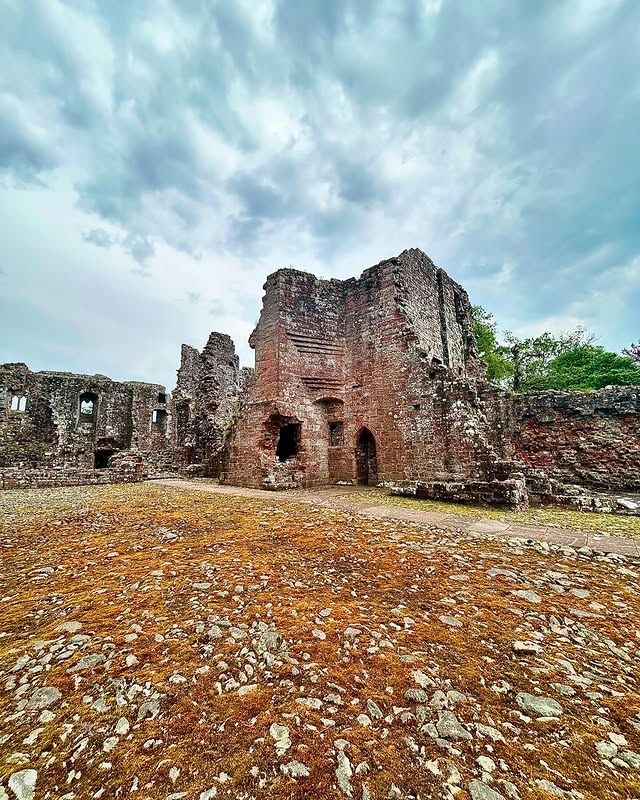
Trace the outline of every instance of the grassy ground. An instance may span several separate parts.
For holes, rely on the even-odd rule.
[[[291,799],[477,798],[625,800],[639,795],[640,745],[640,575],[637,565],[533,552],[488,539],[293,504],[142,484],[0,493],[0,798],[26,769],[36,772],[36,800],[86,800],[132,796],[138,800]],[[553,717],[540,719],[521,705],[522,693],[557,701],[562,708]],[[282,749],[277,748],[275,724],[287,730]],[[528,641],[526,653],[513,650],[516,641]],[[597,753],[604,742],[609,758]]]
[[[635,537],[640,537],[640,517],[616,514],[585,512],[547,506],[541,507],[533,507],[525,512],[517,512],[501,509],[419,499],[392,496],[389,489],[370,489],[353,495],[354,499],[361,499],[366,502],[374,501],[397,507],[412,508],[422,508],[427,511],[465,516],[483,517],[513,524],[527,524]]]

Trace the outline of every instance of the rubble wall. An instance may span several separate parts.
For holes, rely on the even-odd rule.
[[[640,488],[640,387],[608,387],[600,390],[586,393],[550,391],[513,397],[514,420],[513,441],[515,457],[530,467],[542,469],[552,478],[566,483],[595,488],[639,492]]]
[[[116,382],[103,375],[82,375],[63,372],[32,372],[24,363],[0,365],[0,468],[41,469],[94,469],[102,454],[105,464],[111,454],[132,451],[140,454],[146,464],[154,468],[165,461],[170,449],[170,422],[166,391],[162,385],[136,382]],[[83,413],[83,409],[91,409],[91,413]],[[158,422],[153,422],[154,412]]]
[[[418,250],[410,250],[364,271],[360,277],[344,281],[322,279],[293,269],[280,270],[267,278],[261,316],[250,341],[256,352],[256,375],[244,411],[235,428],[224,478],[228,483],[275,488],[345,482],[367,482],[361,462],[376,463],[369,483],[433,477],[441,472],[477,477],[486,475],[486,466],[503,457],[500,437],[494,436],[475,381],[482,372],[471,330],[471,310],[466,292]],[[295,456],[281,461],[276,455],[284,427],[299,431]],[[363,436],[375,442],[375,460],[364,453]]]
[[[188,345],[182,346],[180,367],[178,371],[176,387],[172,395],[174,466],[180,470],[207,476],[217,477],[222,467],[226,438],[233,421],[247,375],[246,371],[240,370],[239,361],[232,339],[228,335],[212,332],[202,352]]]

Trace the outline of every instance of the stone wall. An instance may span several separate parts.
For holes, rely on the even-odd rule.
[[[251,371],[241,370],[233,342],[230,337],[224,334],[212,332],[202,352],[188,345],[182,345],[180,367],[178,371],[176,389],[172,392],[174,464],[178,470],[209,476],[218,476],[222,467],[226,438],[235,416],[244,385]]]
[[[544,470],[548,476],[558,481],[592,488],[632,492],[640,492],[640,387],[608,387],[601,390],[585,393],[548,391],[534,394],[514,396],[513,401],[513,441],[515,457],[528,466]]]
[[[105,485],[119,483],[139,482],[145,480],[149,474],[142,459],[139,455],[129,453],[111,457],[109,467],[102,469],[95,469],[66,467],[44,467],[29,469],[12,467],[0,468],[0,490],[88,485]]]
[[[326,281],[292,269],[279,270],[267,279],[261,317],[250,341],[256,352],[256,377],[235,430],[223,479],[230,483],[271,488],[344,482],[390,482],[406,479],[425,479],[443,473],[472,478],[492,476],[491,465],[505,458],[504,440],[493,431],[476,382],[484,374],[472,334],[470,306],[466,292],[418,250],[411,250],[364,271],[358,279]],[[278,446],[284,437],[292,435],[295,441],[294,451],[283,458]]]
[[[109,457],[114,454],[131,451],[138,453],[149,467],[157,469],[170,462],[170,417],[166,391],[162,385],[137,382],[115,382],[103,375],[81,375],[63,372],[33,372],[23,363],[0,365],[0,468],[92,470],[97,467],[107,468]]]
[[[24,363],[0,365],[0,479],[5,486],[70,485],[135,480],[167,470],[214,477],[233,484],[278,489],[336,483],[402,484],[402,490],[436,498],[526,507],[527,493],[538,502],[552,502],[581,493],[572,484],[598,490],[640,492],[640,388],[610,388],[587,394],[550,392],[515,397],[486,383],[473,335],[470,303],[465,290],[419,250],[412,249],[367,269],[357,278],[327,281],[294,269],[279,270],[267,278],[260,319],[249,341],[255,350],[256,370],[241,369],[230,337],[213,332],[202,352],[183,344],[175,391],[170,398],[161,385],[112,381],[104,376],[30,371]]]

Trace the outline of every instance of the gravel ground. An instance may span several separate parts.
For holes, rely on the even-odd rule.
[[[530,798],[640,798],[640,564],[618,556],[592,556],[564,548],[522,547],[522,542],[485,539],[396,521],[374,520],[317,506],[186,491],[155,484],[0,492],[0,800],[115,798],[209,800],[216,798],[452,798],[478,800]]]

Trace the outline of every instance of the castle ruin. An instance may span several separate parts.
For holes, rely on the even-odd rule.
[[[31,371],[23,364],[0,365],[0,485],[5,488],[143,479],[147,475],[172,473],[213,477],[230,484],[271,489],[308,487],[339,483],[395,486],[397,491],[428,497],[525,508],[529,501],[593,503],[593,493],[640,492],[640,387],[611,387],[592,393],[546,392],[516,397],[488,383],[475,345],[469,300],[466,291],[418,249],[411,249],[365,270],[359,278],[323,280],[295,269],[282,269],[268,276],[260,319],[249,341],[255,352],[255,370],[241,368],[230,337],[213,332],[202,352],[183,344],[176,388],[170,396],[161,385],[112,381],[105,377]]]

